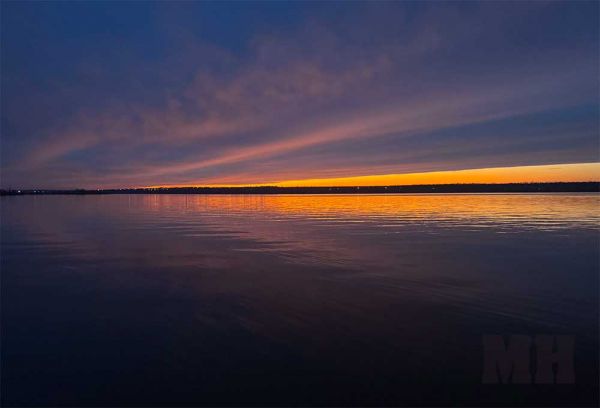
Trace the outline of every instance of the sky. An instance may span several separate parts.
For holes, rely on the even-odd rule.
[[[546,2],[438,2],[48,2],[1,2],[1,95],[0,184],[2,188],[99,188],[174,185],[235,185],[242,184],[321,185],[397,184],[430,182],[600,180],[599,109],[599,3],[594,1]]]

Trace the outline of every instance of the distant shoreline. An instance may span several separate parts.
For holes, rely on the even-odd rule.
[[[183,187],[147,188],[101,189],[97,190],[83,189],[28,189],[24,190],[10,189],[0,190],[0,196],[37,195],[94,195],[117,194],[359,194],[440,193],[543,193],[566,192],[600,192],[600,182],[552,182],[548,183],[510,183],[488,184],[455,184],[421,185],[334,187],[286,187],[266,186],[244,187]]]

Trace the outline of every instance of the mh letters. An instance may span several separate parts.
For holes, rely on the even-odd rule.
[[[574,365],[574,336],[566,335],[538,335],[534,337],[526,335],[510,335],[508,344],[506,344],[502,335],[483,335],[484,357],[484,367],[482,379],[483,384],[533,384],[571,384],[575,382]]]

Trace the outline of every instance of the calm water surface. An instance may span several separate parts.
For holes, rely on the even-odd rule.
[[[600,246],[599,195],[543,195],[443,195],[251,196],[149,195],[5,197],[1,198],[2,333],[2,398],[5,405],[455,405],[595,405],[598,400],[598,297]],[[576,336],[575,385],[548,386],[482,385],[483,334],[570,334]]]

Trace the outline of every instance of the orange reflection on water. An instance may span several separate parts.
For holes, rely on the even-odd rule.
[[[596,194],[457,194],[391,195],[231,195],[148,196],[144,199],[145,205],[160,209],[166,208],[197,211],[217,215],[246,215],[264,219],[283,218],[306,218],[324,221],[339,220],[412,222],[439,222],[445,224],[452,224],[456,223],[478,225],[495,223],[544,228],[565,227],[574,225],[596,227],[600,225],[600,196]]]

